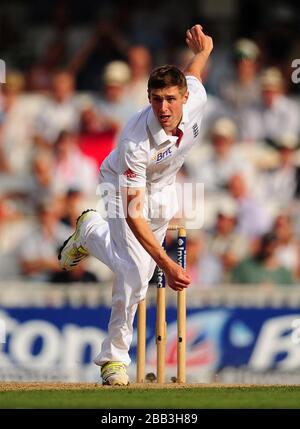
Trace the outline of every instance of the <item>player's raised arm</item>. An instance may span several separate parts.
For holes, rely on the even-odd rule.
[[[204,34],[203,30],[201,25],[197,24],[187,30],[186,35],[186,42],[188,46],[194,54],[194,56],[185,68],[184,71],[185,75],[194,76],[200,80],[201,80],[201,76],[211,52],[213,48],[213,41],[211,37]]]

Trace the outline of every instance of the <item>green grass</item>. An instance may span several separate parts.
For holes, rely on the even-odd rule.
[[[220,387],[173,389],[119,389],[77,390],[55,390],[13,391],[0,392],[0,408],[97,408],[104,409],[121,408],[125,409],[136,408],[148,409],[181,408],[193,409],[224,408],[300,408],[300,386],[264,386],[262,387],[232,387],[224,388]]]

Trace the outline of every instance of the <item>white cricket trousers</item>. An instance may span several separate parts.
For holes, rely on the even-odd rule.
[[[98,366],[108,361],[115,361],[122,362],[126,365],[130,364],[129,350],[133,334],[133,323],[138,303],[145,298],[149,281],[152,277],[155,269],[155,262],[138,241],[127,224],[126,219],[122,218],[104,220],[99,212],[95,212],[94,216],[89,217],[85,230],[86,232],[82,244],[89,253],[107,265],[115,274],[112,292],[112,307],[110,320],[108,328],[108,335],[102,344],[101,350],[94,360]],[[150,227],[161,245],[166,233],[168,225],[167,221],[161,220]]]

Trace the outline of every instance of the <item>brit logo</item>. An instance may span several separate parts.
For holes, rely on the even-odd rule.
[[[172,155],[172,153],[171,146],[164,151],[158,153],[153,156],[153,159],[158,163],[162,161]]]
[[[199,127],[197,123],[193,123],[195,124],[192,126],[194,138],[196,138],[199,134]]]

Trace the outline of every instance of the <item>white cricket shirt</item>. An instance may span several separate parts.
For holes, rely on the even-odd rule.
[[[178,137],[167,135],[154,114],[151,105],[140,111],[130,119],[120,136],[118,145],[103,162],[100,171],[100,182],[113,184],[117,189],[121,186],[147,188],[154,185],[159,189],[174,183],[176,178],[176,174],[182,165],[185,157],[194,144],[199,143],[200,136],[199,132],[205,104],[207,99],[206,92],[201,82],[196,77],[186,76],[189,93],[188,101],[183,107],[183,114],[181,122],[178,127],[183,133],[178,145],[177,143]]]

